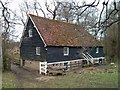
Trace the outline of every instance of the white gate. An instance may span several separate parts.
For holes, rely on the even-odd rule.
[[[39,70],[40,74],[45,73],[43,74],[47,75],[47,62],[39,62]]]

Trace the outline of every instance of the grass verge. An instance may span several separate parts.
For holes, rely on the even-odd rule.
[[[2,77],[3,75],[2,80],[2,88],[17,88],[17,82],[15,74],[9,71],[3,72],[3,73]]]

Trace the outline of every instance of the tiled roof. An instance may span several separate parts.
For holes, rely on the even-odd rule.
[[[73,24],[68,23],[59,21],[57,20],[53,20],[37,16],[29,14],[31,15],[28,16],[30,16],[33,22],[37,28],[45,42],[47,46],[101,46],[100,42],[97,40],[80,26]]]

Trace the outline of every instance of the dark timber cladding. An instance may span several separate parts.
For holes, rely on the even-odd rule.
[[[55,62],[56,60],[61,61],[65,61],[79,59],[83,57],[80,57],[80,47],[69,47],[69,55],[67,55],[65,56],[63,52],[63,47],[61,47],[63,46],[59,47],[55,46],[57,47],[51,46],[52,47],[48,47],[47,54],[48,63],[49,62]]]
[[[46,51],[44,45],[44,44],[38,33],[31,20],[32,19],[28,19],[28,24],[27,22],[26,28],[24,32],[24,34],[22,38],[20,49],[20,56],[23,58],[21,59],[34,60],[38,60],[42,61],[46,60]],[[41,47],[41,55],[36,55],[36,47]],[[33,36],[31,37],[29,37],[28,30],[31,29],[32,29],[32,32]]]
[[[33,60],[45,61],[49,62],[64,61],[69,60],[73,60],[83,58],[81,54],[82,48],[83,47],[91,48],[92,49],[88,52],[94,57],[98,57],[103,56],[103,46],[102,46],[100,41],[97,40],[91,35],[80,26],[72,24],[59,21],[55,20],[52,20],[30,14],[28,17],[27,25],[26,26],[21,40],[20,51],[20,55],[22,59]],[[36,52],[36,47],[40,47],[40,55],[37,55]],[[30,38],[29,35],[29,31],[32,30],[31,34],[33,35]],[[96,53],[96,48],[99,48],[99,53]],[[66,46],[66,50],[65,48]]]

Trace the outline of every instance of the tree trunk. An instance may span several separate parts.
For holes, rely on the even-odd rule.
[[[2,39],[1,35],[2,33],[0,31],[0,81],[2,81],[2,59],[3,61],[2,54]],[[0,89],[2,89],[2,82],[0,82]]]
[[[118,63],[120,66],[120,21],[118,23],[118,41],[117,52],[118,56],[117,54],[118,58]],[[118,19],[120,20],[120,0],[118,3],[119,6],[117,7],[119,8]],[[119,68],[119,70],[120,70],[120,69]]]
[[[8,45],[9,45],[8,41],[7,34],[4,36],[5,35],[1,35],[3,36],[2,39],[3,37],[2,42],[2,47],[3,61],[3,69],[2,67],[3,71],[7,71],[11,70],[11,59],[10,54],[8,50]],[[3,32],[6,33],[8,32]]]
[[[2,68],[2,62],[3,58],[2,53],[2,35],[1,37],[2,33],[0,31],[0,72]]]

